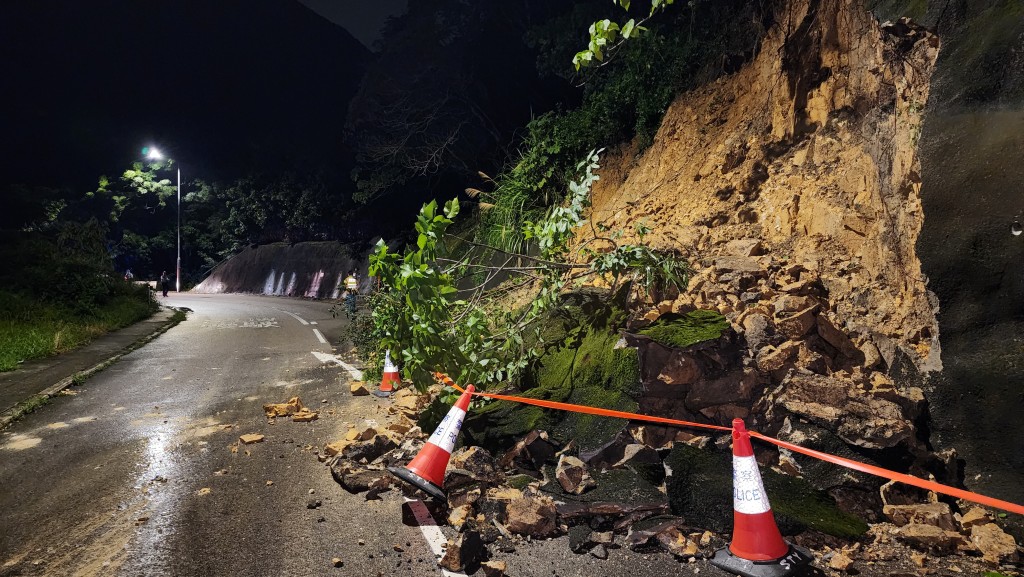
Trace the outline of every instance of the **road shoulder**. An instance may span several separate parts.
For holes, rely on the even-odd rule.
[[[26,363],[14,371],[0,373],[0,431],[12,422],[66,388],[85,379],[115,362],[124,355],[144,345],[183,320],[177,309],[162,306],[159,311],[148,318],[132,325],[106,334],[83,346],[59,355]]]

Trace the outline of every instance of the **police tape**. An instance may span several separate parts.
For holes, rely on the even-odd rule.
[[[803,447],[753,431],[749,431],[750,436],[786,449],[853,470],[961,499],[1019,514],[1024,515],[1024,506],[913,476]],[[525,397],[505,395],[474,390],[473,395],[564,411],[655,423],[674,426],[699,428],[731,432],[733,428],[620,411]],[[450,386],[464,393],[465,389],[456,384],[444,373],[435,373],[435,377],[446,386]]]

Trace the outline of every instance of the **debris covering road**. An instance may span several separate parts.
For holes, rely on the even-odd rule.
[[[329,575],[394,573],[399,566],[421,567],[434,562],[417,528],[402,525],[401,504],[353,498],[339,487],[314,452],[345,429],[342,423],[373,417],[377,401],[367,396],[358,407],[349,393],[347,371],[321,363],[310,351],[330,352],[305,325],[277,309],[289,310],[315,325],[332,342],[339,341],[342,322],[330,318],[326,303],[251,296],[171,295],[165,304],[192,308],[189,319],[74,389],[79,394],[63,396],[0,433],[0,575]],[[301,396],[320,417],[307,423],[280,417],[269,423],[261,405],[294,397]],[[245,445],[241,436],[262,435],[263,441]],[[404,545],[401,555],[392,549],[397,541]],[[306,508],[311,499],[322,502],[317,508]]]
[[[409,419],[423,402],[404,388],[388,400],[360,392],[375,389],[374,383],[355,384],[343,366],[321,360],[333,351],[284,309],[315,325],[332,342],[339,342],[343,323],[330,318],[325,303],[251,296],[175,295],[169,303],[193,309],[187,321],[13,425],[0,435],[0,577],[11,575],[256,575],[443,575],[441,566],[474,568],[474,575],[630,576],[726,575],[687,549],[706,550],[725,541],[680,527],[631,528],[629,535],[586,507],[562,507],[553,520],[543,495],[519,500],[520,490],[498,482],[472,507],[457,484],[489,473],[487,455],[475,449],[458,449],[453,460],[463,472],[447,479],[454,507],[428,507],[433,514],[425,530],[408,500],[423,497],[367,466],[382,454],[411,459],[424,434]],[[817,544],[816,563],[822,574],[972,574],[978,567],[965,558],[932,559],[898,544],[884,524],[874,530],[873,545]],[[586,494],[600,489],[576,459],[554,455],[556,482],[566,494]],[[519,468],[544,446],[532,436],[509,463]],[[589,517],[586,523],[563,527],[565,519]]]
[[[326,303],[256,296],[172,294],[164,304],[190,308],[189,319],[95,376],[0,433],[0,575],[192,576],[225,575],[442,575],[438,562],[398,490],[374,500],[348,493],[333,480],[323,448],[357,427],[372,428],[386,422],[387,407],[403,401],[352,395],[350,373],[335,363],[323,363],[310,352],[331,353],[304,324],[280,311],[287,310],[316,325],[331,343],[340,341],[343,321],[330,318]],[[634,555],[625,551],[604,561],[578,558],[564,546],[533,541],[504,556],[509,575],[622,575]],[[286,417],[267,418],[262,405],[286,402],[296,396],[319,417],[306,423]],[[679,563],[663,555],[629,571],[639,577],[679,573]],[[441,526],[445,539],[456,535],[453,528]]]

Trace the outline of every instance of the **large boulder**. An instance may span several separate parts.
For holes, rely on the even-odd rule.
[[[688,526],[723,533],[729,531],[732,523],[733,489],[732,459],[728,452],[700,449],[677,443],[664,462],[672,474],[665,480],[672,514],[685,518]],[[835,502],[827,493],[815,489],[804,480],[778,473],[770,469],[762,469],[761,474],[780,532],[787,535],[797,534],[808,528],[843,538],[855,538],[867,531],[867,525],[859,518],[838,508]]]
[[[555,536],[560,532],[556,520],[556,510],[554,502],[550,498],[542,497],[525,497],[510,502],[506,507],[506,515],[505,524],[508,530],[514,533],[542,538]]]
[[[882,449],[894,447],[902,443],[916,443],[914,425],[902,407],[893,401],[861,391],[849,380],[838,375],[794,374],[784,381],[781,392],[774,398],[775,406],[833,431],[848,443],[869,449]]]

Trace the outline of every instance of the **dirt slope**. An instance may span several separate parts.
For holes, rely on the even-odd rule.
[[[739,239],[758,239],[761,266],[801,265],[819,277],[827,293],[828,309],[859,346],[869,342],[891,355],[897,348],[907,353],[921,371],[940,369],[935,299],[928,292],[914,248],[922,223],[917,145],[933,65],[938,53],[939,40],[923,30],[901,23],[883,27],[858,3],[797,1],[765,38],[758,57],[739,72],[678,98],[672,105],[652,147],[636,158],[629,149],[607,155],[594,194],[593,219],[617,228],[643,222],[654,230],[647,240],[661,248],[683,250],[699,266],[691,293],[677,300],[673,308],[715,308],[728,315],[740,329],[745,311],[770,306],[774,287],[762,287],[759,299],[742,301],[731,291],[712,288],[721,272],[714,267],[714,256],[737,255],[728,242]]]

